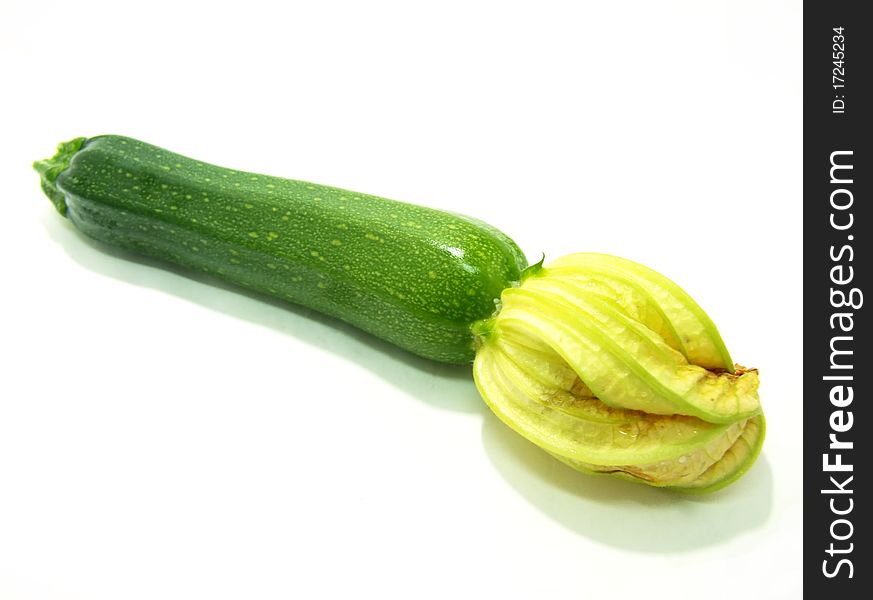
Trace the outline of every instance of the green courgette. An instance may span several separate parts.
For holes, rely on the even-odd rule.
[[[334,316],[423,357],[451,363],[470,362],[474,356],[472,323],[491,315],[502,290],[516,283],[527,264],[524,255],[509,237],[489,225],[468,217],[321,185],[232,170],[200,162],[130,138],[108,135],[63,143],[54,158],[36,163],[45,192],[78,229],[97,240],[214,275],[223,280]]]
[[[474,380],[486,403],[502,421],[564,463],[585,473],[604,474],[692,493],[713,491],[733,482],[749,469],[761,449],[766,427],[757,392],[758,372],[734,364],[712,320],[681,288],[667,278],[637,263],[606,255],[583,253],[529,266],[518,246],[507,235],[476,219],[326,186],[220,168],[126,137],[102,136],[63,143],[53,158],[35,163],[46,195],[80,231],[102,242],[210,274],[225,281],[332,315],[423,357],[451,363],[473,362]]]

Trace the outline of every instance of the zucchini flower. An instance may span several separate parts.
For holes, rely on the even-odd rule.
[[[569,466],[586,473],[609,474],[645,484],[696,493],[715,491],[736,480],[751,467],[761,448],[766,428],[757,393],[758,371],[734,364],[713,322],[679,286],[657,272],[628,260],[601,254],[582,253],[565,256],[543,268],[542,261],[527,270],[520,285],[503,291],[499,312],[474,326],[478,346],[473,373],[482,398],[504,423]]]

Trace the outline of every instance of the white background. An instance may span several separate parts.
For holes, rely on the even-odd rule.
[[[326,3],[18,1],[0,3],[2,266],[0,373],[0,599],[439,598],[797,598],[801,573],[801,5],[800,1]],[[30,161],[51,155],[58,141],[103,133],[125,134],[221,165],[318,182],[475,215],[510,233],[532,260],[578,251],[605,251],[644,262],[678,281],[711,314],[737,362],[759,368],[769,431],[763,455],[745,479],[716,495],[690,499],[632,484],[581,475],[559,464],[502,425],[480,401],[467,368],[427,363],[307,310],[289,310],[107,251],[79,235],[42,196]]]

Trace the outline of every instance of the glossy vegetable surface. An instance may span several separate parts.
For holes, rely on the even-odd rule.
[[[332,315],[421,356],[445,362],[470,362],[474,355],[470,324],[492,314],[501,291],[518,280],[527,260],[509,237],[481,221],[455,214],[330,187],[218,167],[129,138],[108,135],[88,139],[80,138],[61,145],[55,158],[36,163],[44,190],[58,209],[84,233],[103,242],[204,272],[235,284]]]

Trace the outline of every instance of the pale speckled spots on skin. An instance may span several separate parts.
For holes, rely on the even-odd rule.
[[[117,208],[138,207],[126,218],[132,231],[141,231],[132,220],[138,218],[151,230],[149,248],[126,240],[116,231],[97,231],[108,241],[201,270],[210,269],[231,281],[259,291],[276,290],[276,295],[343,318],[392,342],[442,360],[464,360],[470,339],[464,323],[490,315],[504,279],[510,283],[520,267],[512,249],[493,232],[485,233],[478,226],[458,216],[322,186],[221,169],[142,144],[137,151],[128,140],[96,138],[88,146],[79,167],[66,182],[81,180],[76,187],[99,199],[104,214],[113,219],[112,202],[121,203]],[[91,166],[92,172],[106,167],[100,153],[112,153],[112,173],[79,178]],[[439,247],[467,248],[468,258],[451,256]],[[467,245],[476,236],[481,254],[472,254]],[[158,165],[183,165],[163,176]],[[476,266],[471,272],[459,265],[470,258]],[[486,269],[496,275],[487,283],[479,274]],[[122,196],[119,178],[132,184]],[[133,174],[132,178],[114,173],[118,166]],[[153,229],[157,225],[173,224],[167,231]],[[130,151],[126,158],[117,159],[123,147]],[[460,298],[461,302],[447,300],[452,294]],[[475,295],[466,295],[470,288],[477,290]]]

